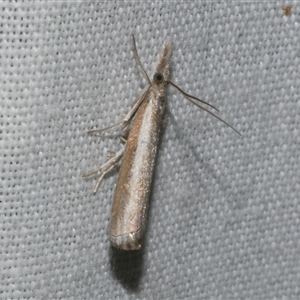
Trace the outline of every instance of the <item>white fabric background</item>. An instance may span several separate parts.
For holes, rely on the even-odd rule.
[[[1,232],[1,298],[146,299],[263,299],[300,297],[299,166],[300,146],[299,115],[300,107],[299,40],[300,2],[291,3],[291,16],[283,14],[284,1],[277,3],[204,3],[162,2],[144,3],[133,2],[91,3],[58,2],[24,3],[2,3],[0,29],[1,89]],[[86,135],[87,130],[108,125],[119,120],[146,84],[139,71],[133,58],[131,34],[135,35],[141,59],[150,75],[164,40],[169,39],[174,48],[171,64],[171,79],[185,91],[208,101],[220,109],[219,115],[239,130],[242,137],[188,102],[174,89],[168,87],[167,126],[162,135],[154,178],[147,232],[143,250],[135,252],[116,251],[110,248],[108,237],[108,223],[117,170],[110,173],[101,185],[96,195],[90,195],[96,178],[82,179],[82,175],[102,164],[111,151],[117,151],[120,146],[117,129],[98,137]]]

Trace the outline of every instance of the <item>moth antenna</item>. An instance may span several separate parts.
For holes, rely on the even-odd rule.
[[[169,80],[166,82],[170,84],[174,87],[186,97],[191,98],[200,102],[209,106],[219,112],[219,110],[215,107],[207,102],[204,101],[189,94],[188,94],[181,89],[171,81]]]
[[[169,80],[166,82],[169,83],[174,87],[180,92],[182,93],[185,98],[198,107],[214,117],[225,124],[226,125],[231,128],[238,134],[241,136],[243,135],[231,125],[221,118],[207,109],[203,107],[193,100],[196,97],[191,96],[188,94],[184,92],[177,86]],[[201,100],[199,101],[202,102],[214,108],[214,107],[207,103]],[[200,100],[198,99],[196,98],[196,100]]]
[[[134,56],[136,61],[139,66],[144,77],[148,82],[151,86],[151,82],[141,62],[137,51],[136,43],[134,35],[132,35],[133,44]]]

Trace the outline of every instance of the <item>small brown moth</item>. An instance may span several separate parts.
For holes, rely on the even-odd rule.
[[[145,230],[147,211],[154,166],[165,107],[166,88],[168,84],[176,88],[184,97],[197,106],[210,114],[230,127],[239,134],[241,134],[229,124],[213,113],[198,103],[203,103],[217,110],[215,107],[199,99],[184,92],[169,79],[169,63],[171,55],[171,46],[169,42],[165,42],[156,65],[152,80],[150,80],[140,60],[137,50],[134,36],[132,36],[133,42],[134,55],[143,75],[149,84],[146,87],[133,104],[127,115],[119,122],[108,127],[97,130],[88,131],[90,134],[102,132],[115,126],[122,124],[125,137],[123,136],[124,147],[112,157],[97,170],[83,176],[86,177],[94,174],[100,171],[101,173],[93,191],[95,193],[105,175],[116,166],[122,158],[122,161],[113,201],[110,222],[110,237],[111,245],[117,248],[128,250],[137,250],[141,248],[142,239]]]
[[[291,15],[292,7],[290,6],[286,6],[283,8],[283,12],[285,16],[290,16]]]

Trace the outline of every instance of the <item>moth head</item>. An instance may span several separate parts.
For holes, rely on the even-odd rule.
[[[164,75],[162,73],[158,72],[154,74],[153,77],[153,82],[157,84],[164,83],[165,81]]]

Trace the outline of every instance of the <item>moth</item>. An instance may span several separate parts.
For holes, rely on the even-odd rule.
[[[140,60],[138,53],[134,36],[132,36],[134,56],[137,63],[140,68],[142,73],[148,84],[144,89],[139,97],[135,101],[126,116],[119,122],[105,128],[88,131],[89,134],[99,133],[118,125],[122,125],[122,140],[124,144],[122,148],[114,156],[109,158],[100,168],[90,173],[82,176],[87,177],[100,172],[100,176],[93,191],[95,194],[105,175],[109,172],[121,161],[118,179],[113,200],[110,221],[110,227],[109,231],[111,246],[126,250],[137,250],[141,248],[143,237],[145,231],[146,225],[148,203],[150,194],[154,167],[165,108],[166,90],[167,85],[170,85],[177,89],[184,97],[192,103],[224,123],[235,131],[240,134],[236,129],[212,112],[199,104],[204,104],[218,111],[214,106],[200,99],[186,93],[176,85],[169,78],[169,66],[172,49],[170,44],[167,40],[163,46],[154,70],[154,74],[152,79],[149,78]]]

